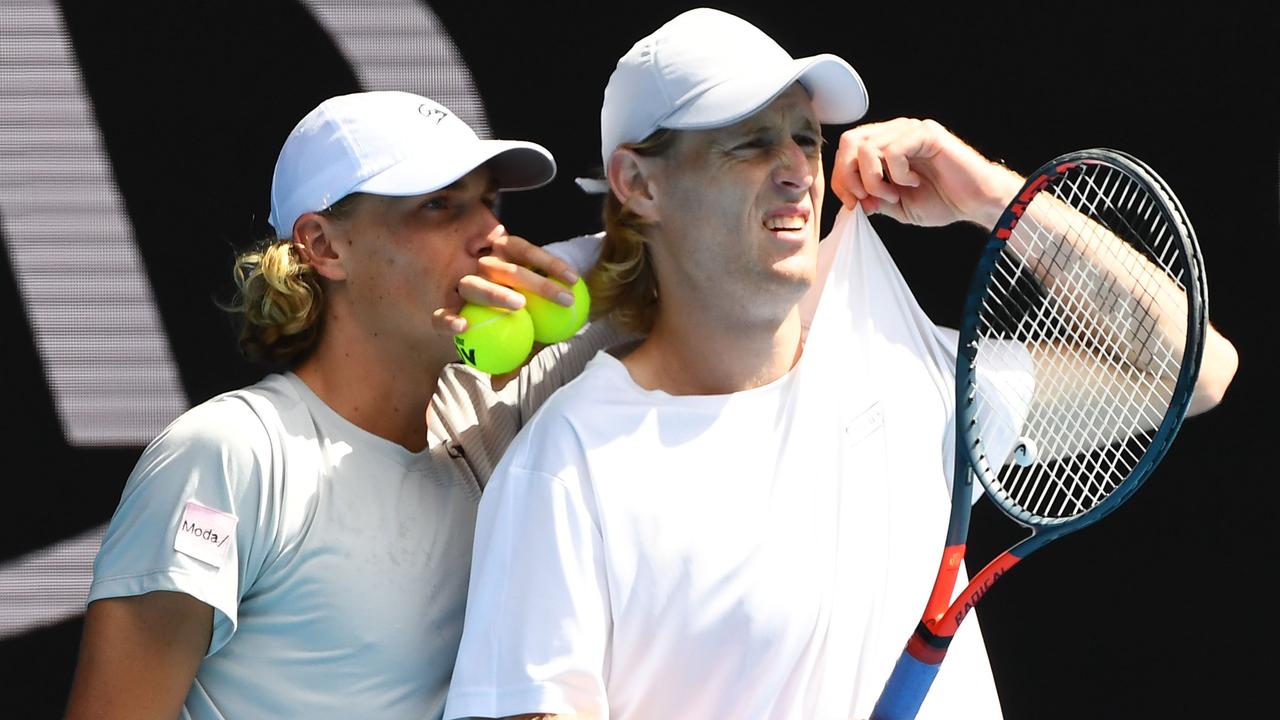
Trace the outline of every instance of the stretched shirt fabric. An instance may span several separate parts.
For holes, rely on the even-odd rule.
[[[922,610],[936,570],[949,512],[956,333],[935,327],[920,309],[861,210],[842,213],[822,250],[836,250],[801,357],[794,369],[769,385],[722,396],[675,396],[638,387],[618,359],[600,352],[579,377],[556,393],[510,446],[480,504],[466,624],[444,717],[450,718],[544,712],[587,718],[766,718],[815,720],[867,716]],[[921,717],[950,717],[962,706],[966,718],[999,718],[999,704],[976,618],[969,618],[955,640]],[[1032,375],[1026,349],[1010,347],[1008,369],[993,379],[1010,398],[1027,397]],[[1013,446],[1009,438],[991,438],[993,454]],[[1010,399],[1007,414],[1019,419],[1026,410]]]
[[[355,426],[332,410],[292,373],[270,375],[257,384],[212,398],[181,415],[146,448],[127,482],[95,563],[89,601],[161,590],[186,593],[214,607],[212,640],[183,707],[183,718],[440,718],[461,629],[476,509],[482,486],[513,436],[547,396],[579,371],[595,350],[619,336],[608,326],[595,324],[570,341],[544,350],[512,382],[495,392],[488,376],[456,364],[444,372],[429,416],[430,446],[417,454]]]

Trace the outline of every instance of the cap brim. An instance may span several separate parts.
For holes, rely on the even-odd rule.
[[[605,194],[611,191],[608,180],[600,178],[577,177],[574,181],[577,186],[583,191],[589,194]]]
[[[808,91],[818,120],[822,123],[847,123],[855,121],[865,115],[868,107],[868,96],[861,78],[849,64],[839,57],[831,54],[822,54],[795,60],[780,67],[769,77],[745,73],[739,79],[717,85],[660,121],[659,126],[674,129],[706,129],[726,126],[747,118],[768,104],[796,82],[800,82]]]
[[[500,190],[525,190],[543,186],[552,180],[557,172],[553,155],[541,146],[531,142],[503,140],[482,140],[446,159],[435,153],[407,157],[386,170],[365,180],[350,191],[390,196],[406,196],[430,193],[450,185],[480,166],[487,165],[491,170]]]

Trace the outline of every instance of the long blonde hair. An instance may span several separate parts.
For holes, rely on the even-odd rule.
[[[648,233],[652,224],[624,206],[610,191],[605,200],[603,214],[605,237],[598,262],[586,277],[592,300],[592,314],[599,316],[611,315],[613,321],[625,330],[641,333],[649,333],[657,317],[659,289],[648,241]],[[674,146],[678,131],[659,129],[640,142],[619,146],[646,157],[664,156]]]
[[[240,317],[239,347],[243,355],[251,361],[261,361],[294,368],[314,349],[319,337],[325,296],[323,286],[313,269],[302,257],[292,238],[269,237],[237,255],[232,269],[236,292],[231,302],[222,308]],[[321,212],[337,220],[346,218],[360,193],[352,193]]]

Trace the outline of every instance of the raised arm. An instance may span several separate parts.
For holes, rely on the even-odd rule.
[[[906,223],[937,226],[959,221],[974,222],[989,231],[1025,180],[1007,168],[990,161],[934,121],[902,118],[858,127],[843,133],[832,174],[833,190],[846,205],[860,204],[870,213],[880,213]],[[1106,287],[1107,268],[1132,260],[1134,253],[1114,238],[1087,244],[1065,239],[1072,234],[1059,232],[1063,241],[1046,248],[1010,247],[1038,272],[1048,289],[1054,288],[1053,276],[1086,261],[1099,268],[1099,288]],[[1234,375],[1238,361],[1234,347],[1210,325],[1190,413],[1200,413],[1218,404]],[[1078,354],[1062,352],[1065,348],[1036,348],[1038,367],[1048,372],[1070,371],[1062,364],[1084,362]],[[1047,202],[1032,210],[1032,217],[1054,229],[1065,226],[1064,205]],[[1176,313],[1162,313],[1163,336],[1180,345],[1185,332]],[[1154,287],[1163,287],[1154,294],[1179,294],[1163,274],[1147,264]],[[1152,300],[1133,297],[1133,285],[1111,288],[1132,297],[1135,307],[1149,307]],[[1143,370],[1143,357],[1135,356],[1124,360]],[[1036,402],[1052,402],[1052,398],[1037,398]],[[1096,303],[1100,313],[1106,304]]]
[[[68,702],[66,720],[155,717],[177,718],[210,642],[212,626],[212,607],[186,594],[160,591],[136,596],[100,599],[91,603],[86,612],[78,663]]]

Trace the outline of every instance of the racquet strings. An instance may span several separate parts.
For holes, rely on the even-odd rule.
[[[996,376],[1008,368],[1010,340],[1030,348],[1035,366],[1034,388],[994,388],[980,380],[974,388],[975,423],[999,423],[995,393],[1017,392],[1014,405],[1028,410],[1021,428],[977,427],[978,438],[1000,434],[1017,437],[1020,451],[1004,465],[996,457],[984,482],[996,503],[1015,518],[1031,525],[1053,525],[1089,512],[1120,487],[1150,446],[1169,405],[1178,376],[1186,333],[1186,265],[1179,239],[1184,230],[1146,186],[1121,169],[1104,164],[1080,163],[1035,196],[1014,229],[992,273],[978,316],[976,378]]]

